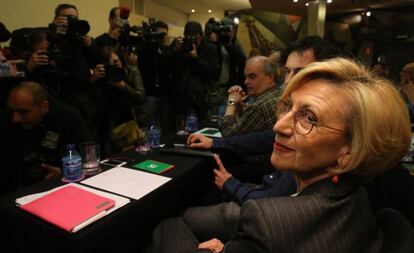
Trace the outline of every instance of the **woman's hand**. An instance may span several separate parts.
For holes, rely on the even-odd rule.
[[[224,184],[228,179],[232,177],[232,174],[231,174],[226,170],[219,157],[216,153],[214,156],[214,157],[219,168],[220,169],[214,169],[215,179],[215,183],[217,187],[221,190],[222,189]]]
[[[224,248],[224,244],[219,240],[216,238],[214,238],[210,240],[199,244],[198,248],[201,249],[207,249],[213,252],[213,253],[217,253],[222,252]]]

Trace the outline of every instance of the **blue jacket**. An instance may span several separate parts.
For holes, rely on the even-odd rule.
[[[222,193],[224,198],[235,202],[241,205],[246,201],[250,199],[257,199],[278,196],[287,196],[292,194],[296,192],[296,183],[291,172],[285,172],[275,171],[264,176],[261,185],[250,184],[248,183],[243,183],[233,177],[232,177],[225,182],[222,189]]]
[[[275,171],[262,177],[262,185],[256,185],[242,182],[233,177],[227,180],[223,186],[222,193],[224,198],[235,202],[240,205],[250,199],[256,199],[274,196],[284,196],[293,194],[296,189],[296,183],[291,172],[286,172]],[[275,132],[271,129],[249,134],[240,136],[230,136],[222,138],[213,139],[213,148],[223,148],[230,149],[239,154],[250,155],[268,153],[272,152],[275,136]]]

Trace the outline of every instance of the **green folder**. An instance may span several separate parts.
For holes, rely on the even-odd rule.
[[[174,165],[169,164],[157,161],[151,160],[147,160],[134,165],[133,166],[133,167],[141,170],[148,171],[154,173],[160,174],[174,167]]]

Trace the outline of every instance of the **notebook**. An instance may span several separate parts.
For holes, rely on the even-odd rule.
[[[133,167],[138,169],[155,173],[159,174],[164,172],[174,167],[174,165],[169,164],[157,161],[151,160],[147,160],[134,165],[133,166]]]
[[[20,208],[37,216],[44,220],[53,224],[69,232],[74,233],[93,222],[104,216],[108,210],[115,206],[115,201],[72,185],[68,185],[57,190],[49,193],[44,196],[34,200],[26,204],[20,206]]]
[[[218,128],[204,128],[195,132],[194,134],[200,134],[209,137],[220,138],[223,136]]]

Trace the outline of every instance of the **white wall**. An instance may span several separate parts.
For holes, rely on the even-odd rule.
[[[189,17],[189,21],[196,21],[200,23],[203,27],[203,29],[205,24],[210,18],[214,18],[218,21],[224,18],[224,10],[218,10],[211,13],[198,13],[190,14]]]
[[[171,24],[179,26],[184,26],[188,19],[188,15],[186,13],[176,10],[167,7],[154,1],[149,0],[145,0],[144,3],[144,10],[143,14],[144,16],[154,18],[168,23]]]

